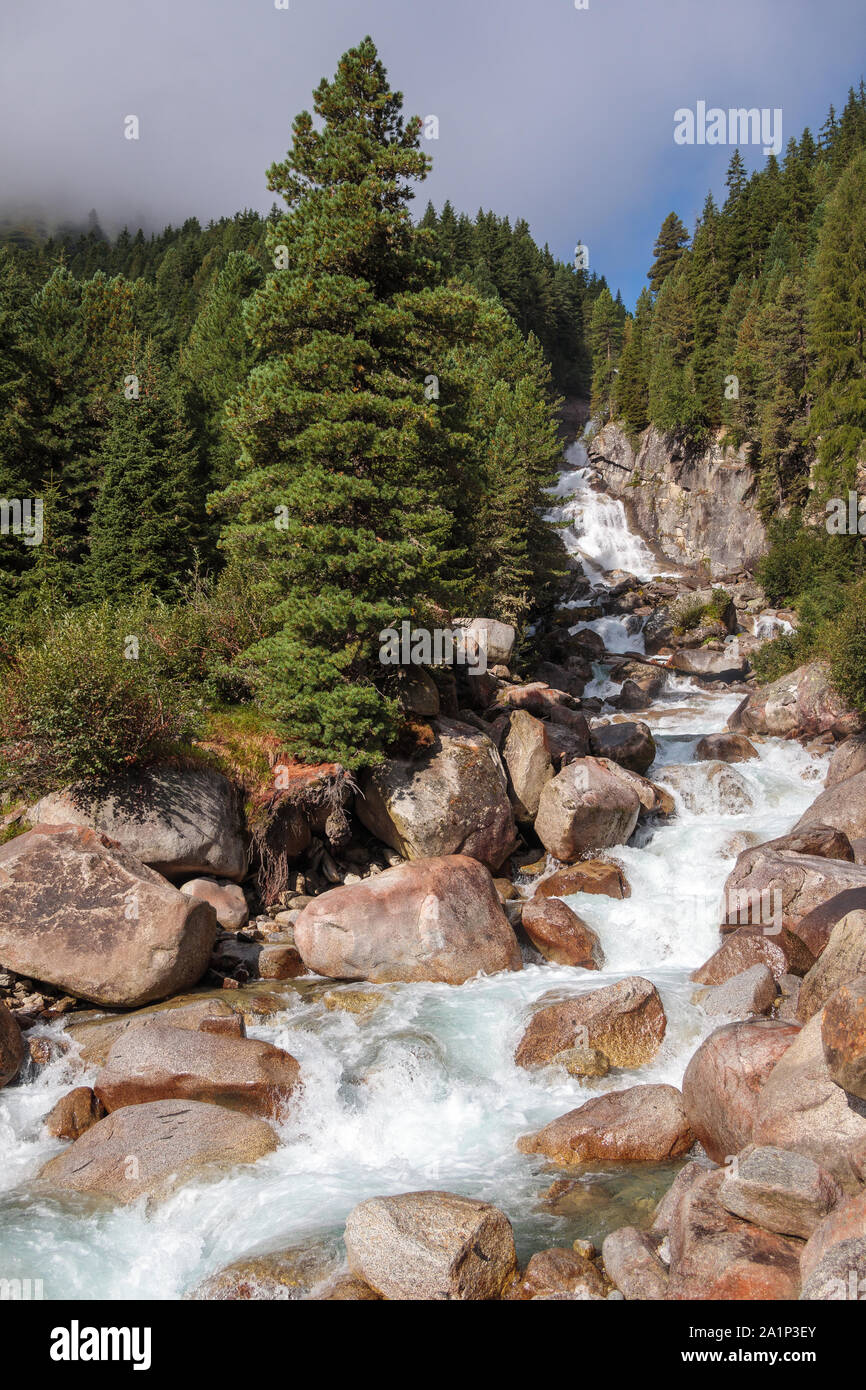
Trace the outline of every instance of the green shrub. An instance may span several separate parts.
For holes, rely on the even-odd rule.
[[[41,639],[6,654],[5,682],[0,697],[0,788],[28,793],[43,791],[82,778],[102,779],[121,769],[142,765],[175,752],[192,738],[198,724],[193,700],[181,682],[166,675],[133,624],[130,610],[104,603],[100,608],[75,610],[51,622]],[[133,659],[131,638],[138,638],[138,658]]]
[[[831,678],[838,692],[861,712],[866,714],[866,581],[861,581],[848,590],[844,607],[834,622],[827,624],[824,633],[824,646],[831,663]]]

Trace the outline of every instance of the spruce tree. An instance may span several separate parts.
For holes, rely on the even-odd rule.
[[[592,312],[590,329],[593,365],[591,407],[594,417],[604,420],[609,419],[615,412],[614,389],[624,326],[624,316],[614,301],[606,286],[596,299]]]
[[[671,211],[663,221],[653,252],[655,260],[648,274],[652,294],[658,294],[665,280],[679,260],[689,240],[688,232],[677,215]]]
[[[645,289],[638,298],[634,319],[628,324],[616,383],[615,394],[617,415],[621,418],[632,435],[639,435],[649,424],[649,338],[652,309],[650,293]]]

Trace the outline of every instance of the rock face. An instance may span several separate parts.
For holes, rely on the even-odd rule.
[[[813,1301],[862,1301],[866,1295],[866,1192],[839,1203],[811,1234],[801,1257],[801,1270],[803,1282],[802,1299]]]
[[[469,725],[442,719],[435,724],[436,739],[431,749],[419,758],[394,757],[366,774],[362,780],[362,796],[355,801],[358,817],[371,832],[409,860],[460,854],[474,858],[495,871],[515,846],[516,835],[505,770],[495,744],[483,733]]]
[[[841,986],[829,999],[822,1013],[822,1041],[825,1060],[832,1079],[847,1092],[866,1102],[866,975],[862,975]]]
[[[549,739],[543,722],[524,710],[515,710],[511,716],[502,754],[508,776],[510,797],[516,819],[521,822],[531,822],[537,813],[540,796],[544,786],[554,775]]]
[[[0,1089],[14,1079],[18,1072],[24,1057],[25,1047],[19,1026],[5,1005],[0,1001]]]
[[[112,1046],[106,1064],[94,1080],[93,1091],[109,1113],[128,1106],[170,1099],[199,1101],[270,1118],[280,1118],[299,1079],[299,1065],[290,1054],[266,1042],[166,1026],[154,1021],[144,1026],[124,1032]]]
[[[181,885],[180,891],[190,897],[210,903],[214,909],[219,926],[229,931],[239,931],[248,923],[249,912],[245,896],[240,886],[228,880],[221,881],[205,878],[195,878]]]
[[[593,726],[590,737],[592,751],[597,757],[609,759],[630,771],[643,775],[654,761],[656,754],[655,742],[648,725],[641,723],[618,722]]]
[[[612,773],[596,759],[589,758],[573,761],[545,786],[541,794],[535,830],[544,847],[559,861],[572,862],[588,851],[609,847],[626,842],[635,828],[641,804],[637,794],[629,784]]]
[[[866,734],[860,733],[845,739],[835,750],[831,758],[824,786],[830,788],[851,777],[866,770]]]
[[[488,871],[476,860],[461,854],[405,863],[363,882],[330,890],[307,905],[295,924],[295,941],[306,965],[316,973],[338,979],[382,982],[431,980],[459,985],[477,974],[522,969],[519,948]]]
[[[375,1198],[361,1203],[350,1213],[345,1230],[346,1254],[351,1271],[388,1300],[462,1301],[498,1299],[515,1276],[517,1268],[512,1228],[506,1216],[493,1205],[446,1192],[430,1191]]]
[[[571,965],[597,971],[604,966],[604,954],[597,934],[561,900],[554,898],[532,899],[524,905],[522,913],[522,926],[532,942],[545,958],[556,964]]]
[[[698,456],[671,445],[655,427],[644,433],[636,456],[624,430],[610,422],[595,438],[590,447],[591,462],[599,470],[607,490],[623,499],[639,531],[654,537],[665,555],[679,563],[696,564],[709,559],[712,575],[726,574],[766,551],[766,537],[762,523],[749,500],[756,478],[743,447],[737,452],[714,443]]]
[[[770,1231],[807,1239],[842,1197],[842,1189],[833,1177],[808,1157],[776,1148],[751,1145],[738,1156],[736,1164],[728,1167],[719,1189],[719,1201],[732,1214]]]
[[[105,797],[82,785],[44,797],[28,815],[33,824],[69,824],[89,827],[110,837],[141,862],[172,878],[200,874],[239,880],[246,874],[247,860],[237,795],[231,783],[220,772],[205,768],[181,769],[158,767],[136,776],[121,777]]]
[[[695,814],[736,814],[752,809],[753,797],[750,787],[740,774],[722,761],[685,764],[669,764],[660,769],[658,776],[663,786],[671,788],[681,799],[685,808]]]
[[[212,906],[184,896],[156,873],[94,831],[78,826],[61,827],[39,826],[0,847],[0,963],[18,973],[58,987],[77,997],[107,1006],[134,1007],[193,987],[206,971],[218,928]]]
[[[863,729],[865,720],[837,694],[830,684],[828,664],[822,662],[812,662],[747,696],[727,722],[730,731],[785,737],[807,738],[830,732],[837,738],[844,738]]]
[[[861,772],[829,788],[819,795],[797,823],[795,830],[801,830],[817,824],[833,827],[844,832],[850,842],[866,836],[866,772]]]
[[[700,1047],[689,1062],[683,1081],[683,1096],[686,1114],[694,1133],[713,1162],[724,1164],[727,1158],[738,1153],[752,1140],[761,1089],[779,1061],[796,1040],[799,1032],[798,1026],[769,1020],[730,1023],[715,1031]],[[774,1143],[772,1138],[760,1142]]]
[[[681,1156],[692,1146],[694,1139],[686,1117],[680,1092],[669,1085],[644,1085],[602,1095],[556,1119],[535,1134],[524,1136],[517,1142],[522,1153],[540,1154],[562,1166],[594,1161],[602,1162],[663,1161]]]
[[[736,763],[758,758],[758,752],[748,738],[742,735],[723,732],[702,737],[696,746],[695,759],[699,761],[717,761],[727,763]]]
[[[799,1261],[802,1244],[798,1241],[742,1221],[727,1210],[719,1199],[726,1173],[716,1170],[699,1177],[686,1189],[672,1216],[669,1237],[671,1261],[669,1297],[674,1300],[792,1300],[798,1297],[800,1288]]]
[[[558,870],[541,881],[535,890],[535,899],[554,896],[563,897],[580,892],[605,895],[617,899],[630,897],[630,888],[620,865],[601,860],[591,860],[580,862]]]
[[[806,1155],[832,1175],[847,1192],[857,1191],[866,1178],[866,1104],[850,1096],[833,1081],[824,1056],[820,1016],[816,1016],[803,1029],[788,1051],[781,1057],[767,1079],[758,1098],[752,1136],[756,1144],[782,1148]]]
[[[192,1101],[168,1100],[127,1107],[102,1120],[41,1169],[39,1181],[55,1189],[105,1196],[125,1205],[144,1195],[155,1198],[167,1195],[176,1185],[201,1175],[224,1171],[236,1164],[253,1162],[278,1147],[276,1136],[268,1122],[216,1106]]]
[[[866,911],[857,909],[846,914],[834,927],[826,947],[818,960],[805,977],[800,993],[798,1010],[800,1019],[805,1022],[813,1017],[839,988],[866,973]]]
[[[532,1016],[515,1054],[516,1064],[523,1067],[543,1066],[556,1062],[559,1055],[578,1046],[598,1049],[614,1066],[628,1068],[643,1065],[654,1057],[665,1035],[667,1021],[658,991],[650,982],[639,977],[630,977],[615,984],[540,1009]]]

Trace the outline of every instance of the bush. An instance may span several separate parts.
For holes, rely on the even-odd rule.
[[[42,639],[6,655],[6,677],[0,699],[0,789],[27,793],[40,792],[82,778],[100,780],[122,769],[143,765],[179,750],[193,735],[198,725],[192,699],[182,683],[166,675],[140,638],[137,660],[128,638],[138,635],[129,610],[106,604],[95,609],[77,610],[51,621]]]
[[[861,581],[847,591],[844,609],[832,624],[827,624],[824,635],[824,645],[831,662],[831,678],[838,692],[861,712],[866,714],[866,581]]]

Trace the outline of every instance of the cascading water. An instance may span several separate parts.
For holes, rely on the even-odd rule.
[[[366,1196],[434,1187],[485,1198],[505,1210],[514,1224],[520,1255],[585,1236],[596,1240],[623,1223],[643,1224],[677,1165],[583,1171],[572,1188],[550,1190],[557,1175],[515,1149],[517,1137],[604,1091],[650,1082],[680,1084],[686,1064],[703,1037],[719,1025],[693,1004],[689,973],[718,945],[718,906],[724,881],[748,831],[758,842],[786,832],[815,796],[824,765],[793,742],[767,740],[758,759],[738,767],[750,807],[734,811],[716,803],[699,813],[683,808],[639,849],[633,843],[610,853],[625,871],[632,893],[622,901],[582,893],[567,900],[600,935],[607,965],[598,973],[544,964],[454,987],[426,984],[382,987],[382,1006],[367,1020],[326,1009],[320,998],[329,983],[288,982],[277,987],[286,1007],[249,1033],[287,1048],[301,1063],[304,1091],[281,1130],[282,1144],[274,1154],[217,1181],[188,1183],[161,1205],[117,1207],[39,1192],[30,1184],[42,1163],[61,1147],[41,1132],[44,1114],[72,1086],[90,1083],[95,1073],[77,1062],[75,1050],[0,1093],[0,1273],[5,1278],[42,1278],[46,1298],[176,1298],[213,1270],[253,1250],[290,1245],[315,1237],[339,1239],[347,1213]],[[651,1065],[584,1082],[553,1068],[535,1074],[515,1067],[512,1056],[531,1004],[550,990],[575,994],[593,989],[637,973],[657,984],[669,1019],[666,1039]],[[567,542],[598,568],[624,568],[648,577],[657,568],[643,542],[628,532],[622,507],[591,491],[574,445],[557,491],[568,517]],[[660,754],[652,775],[663,777],[665,764],[691,761],[698,735],[721,729],[740,696],[703,692],[678,679],[660,701],[639,716],[654,729]],[[61,1038],[64,1025],[57,1023],[33,1031]]]

